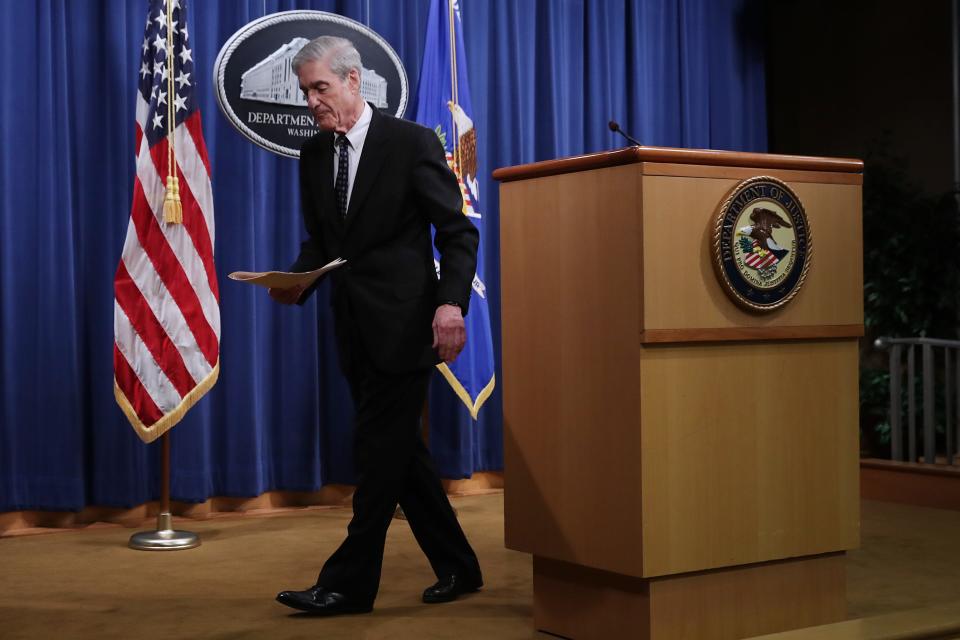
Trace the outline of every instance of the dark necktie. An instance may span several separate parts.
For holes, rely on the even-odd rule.
[[[338,211],[342,219],[345,219],[347,212],[348,179],[349,165],[348,151],[349,141],[345,135],[339,134],[336,140],[336,144],[339,148],[338,167],[335,183],[335,195],[337,203]]]

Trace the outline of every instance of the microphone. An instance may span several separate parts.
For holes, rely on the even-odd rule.
[[[638,146],[642,146],[640,142],[629,135],[621,129],[619,124],[614,120],[610,120],[608,124],[609,129],[614,132],[618,133],[628,140],[631,144]]]

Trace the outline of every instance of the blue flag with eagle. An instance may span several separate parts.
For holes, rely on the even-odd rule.
[[[428,21],[424,54],[420,76],[415,121],[436,131],[445,148],[447,160],[457,177],[464,201],[463,213],[470,218],[480,232],[480,249],[468,313],[465,319],[467,340],[464,350],[452,365],[441,363],[437,368],[475,421],[480,409],[495,387],[494,360],[487,287],[484,278],[483,250],[485,234],[478,182],[477,136],[471,116],[473,112],[468,85],[459,7],[457,0],[432,0]],[[440,427],[446,420],[432,412],[431,421]],[[440,267],[435,255],[435,266]]]

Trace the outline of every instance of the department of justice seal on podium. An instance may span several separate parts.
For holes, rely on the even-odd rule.
[[[788,185],[776,178],[760,176],[741,181],[724,199],[717,211],[712,245],[714,269],[723,287],[734,302],[746,309],[758,312],[767,312],[783,307],[798,293],[806,278],[812,255],[812,239],[805,211],[801,201]]]

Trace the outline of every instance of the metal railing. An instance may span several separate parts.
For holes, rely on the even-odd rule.
[[[957,409],[960,405],[960,341],[923,338],[891,338],[881,337],[874,342],[876,347],[890,350],[889,411],[892,460],[916,462],[921,460],[918,454],[918,444],[922,444],[922,461],[926,463],[936,463],[938,453],[942,454],[947,464],[954,464],[960,437],[960,426],[957,419]],[[936,389],[938,369],[941,373],[943,395],[943,446],[938,447],[936,414],[937,410]],[[920,354],[922,405],[922,432],[917,429],[918,410],[917,403],[917,350]],[[906,360],[906,439],[904,435],[903,370],[904,356]],[[907,450],[904,456],[904,443]]]

